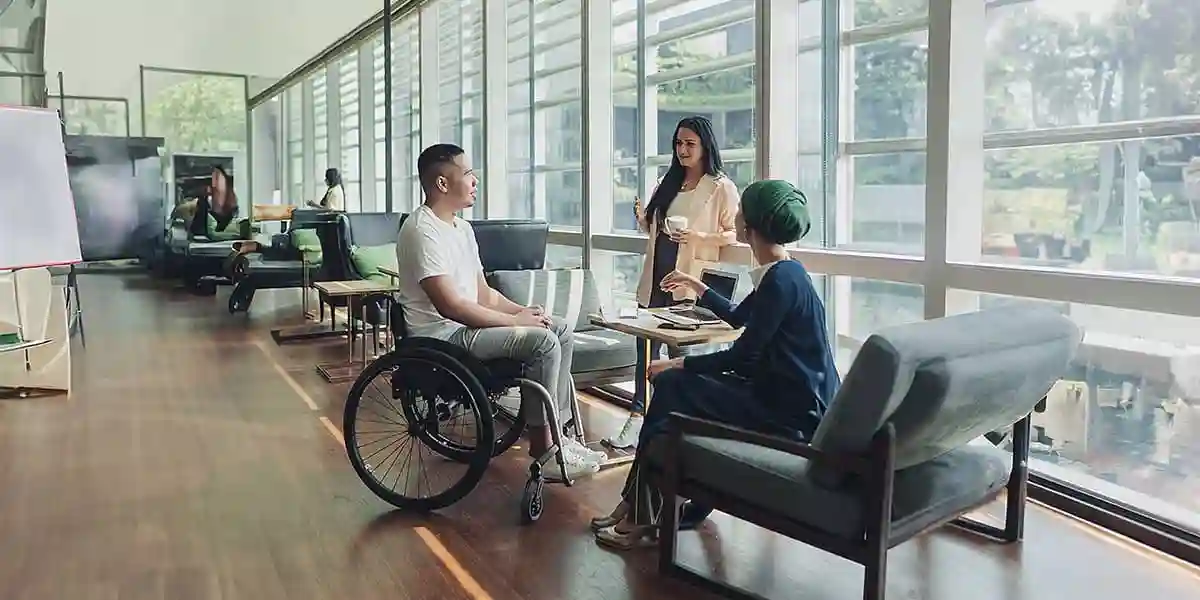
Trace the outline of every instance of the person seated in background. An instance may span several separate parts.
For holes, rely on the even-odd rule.
[[[591,520],[599,544],[620,550],[652,544],[662,505],[662,496],[643,474],[646,447],[654,437],[666,432],[669,415],[673,412],[801,441],[810,439],[840,383],[827,333],[824,307],[803,264],[790,258],[785,246],[801,238],[811,229],[804,195],[789,182],[770,180],[750,184],[742,195],[736,222],[737,240],[748,243],[758,266],[750,275],[756,289],[737,306],[712,291],[693,275],[674,271],[659,283],[665,291],[686,289],[698,297],[698,303],[743,332],[731,348],[713,353],[650,362],[654,390],[637,445],[638,453],[624,487],[620,504],[608,515]],[[680,519],[681,526],[693,527],[706,518],[711,509],[686,501]]]
[[[398,296],[409,335],[440,338],[461,347],[479,360],[512,359],[524,364],[524,375],[547,388],[558,410],[558,423],[547,414],[540,397],[522,390],[521,406],[528,423],[529,454],[536,459],[547,452],[551,444],[550,430],[571,417],[575,391],[571,373],[574,334],[566,321],[548,315],[540,308],[517,305],[489,286],[484,277],[477,242],[471,224],[455,215],[474,204],[478,181],[462,148],[449,144],[438,144],[423,150],[417,162],[418,177],[425,194],[425,202],[411,213],[400,229],[396,251],[398,263]],[[570,479],[596,473],[604,456],[563,435],[563,455]],[[543,471],[549,481],[561,480],[561,470],[553,466]]]
[[[309,207],[331,211],[344,211],[345,195],[340,172],[335,168],[328,168],[325,173],[325,181],[327,189],[320,201],[310,201],[307,203]]]
[[[193,236],[209,236],[208,223],[208,215],[215,217],[215,232],[223,232],[236,217],[239,209],[239,202],[235,191],[233,178],[226,172],[224,168],[218,165],[213,168],[208,194],[201,194],[197,200],[196,209],[191,222],[190,230]]]

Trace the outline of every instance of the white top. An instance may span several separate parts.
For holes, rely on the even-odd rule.
[[[479,291],[478,284],[482,269],[477,243],[471,224],[456,216],[452,224],[442,220],[428,206],[422,205],[412,212],[400,229],[396,250],[398,262],[398,297],[403,307],[405,322],[410,335],[445,339],[464,326],[441,315],[419,283],[425,279],[437,276],[448,276],[455,292],[472,302],[477,300]]]
[[[327,210],[336,211],[344,211],[344,191],[341,185],[329,187],[324,197],[322,203]]]
[[[701,178],[694,189],[687,191],[680,191],[669,206],[666,213],[666,218],[677,216],[689,219],[689,228],[693,228],[691,221],[698,213],[703,203],[711,196],[714,189],[711,178],[706,176]]]

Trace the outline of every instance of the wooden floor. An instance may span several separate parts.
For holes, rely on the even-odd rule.
[[[267,331],[297,316],[298,293],[260,294],[250,317],[226,314],[224,289],[216,298],[198,298],[160,286],[143,276],[105,274],[80,277],[89,347],[76,346],[73,396],[0,402],[0,596],[8,600],[209,599],[527,598],[533,600],[710,597],[688,586],[658,579],[651,553],[617,555],[598,548],[587,531],[587,519],[614,504],[624,471],[607,472],[572,489],[550,488],[544,520],[531,528],[517,525],[517,503],[523,477],[517,451],[498,459],[479,488],[459,504],[429,519],[393,513],[358,481],[338,440],[345,386],[329,386],[313,371],[315,362],[341,356],[341,344],[276,346]],[[955,600],[1200,598],[1198,573],[1047,509],[1032,508],[1023,545],[1002,548],[953,531],[935,533],[891,552],[889,598]],[[861,597],[861,568],[717,514],[700,534],[685,534],[682,560],[771,598],[852,599]],[[621,420],[618,410],[590,400],[583,405],[594,434],[607,435]]]

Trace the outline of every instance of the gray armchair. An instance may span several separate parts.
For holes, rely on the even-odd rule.
[[[1045,309],[1017,307],[986,311],[890,328],[871,336],[863,346],[810,445],[675,415],[667,438],[649,449],[669,507],[680,497],[692,499],[865,566],[864,599],[883,600],[888,549],[949,522],[1004,543],[1022,539],[1031,412],[1067,368],[1082,338],[1079,329],[1066,317]],[[676,562],[678,511],[667,510],[661,529],[659,567],[662,574],[684,578],[728,596],[747,597],[743,591],[706,579]],[[960,518],[993,500],[1007,490],[1006,520],[1003,529]],[[978,438],[1014,423],[1014,451],[1010,454]]]

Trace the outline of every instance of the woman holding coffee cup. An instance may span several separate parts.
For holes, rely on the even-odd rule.
[[[720,248],[735,241],[735,221],[739,200],[738,188],[724,172],[717,142],[710,119],[701,116],[683,118],[677,125],[673,139],[674,149],[670,166],[652,194],[648,205],[643,209],[640,200],[635,201],[635,216],[641,230],[649,234],[644,264],[637,294],[638,305],[644,308],[657,308],[694,300],[689,290],[677,287],[674,292],[663,291],[661,283],[666,276],[676,270],[699,277],[701,270],[718,262]],[[625,449],[635,445],[641,430],[642,417],[649,395],[646,374],[649,362],[661,353],[661,344],[638,344],[637,372],[631,415],[617,436],[603,440],[610,447]]]

